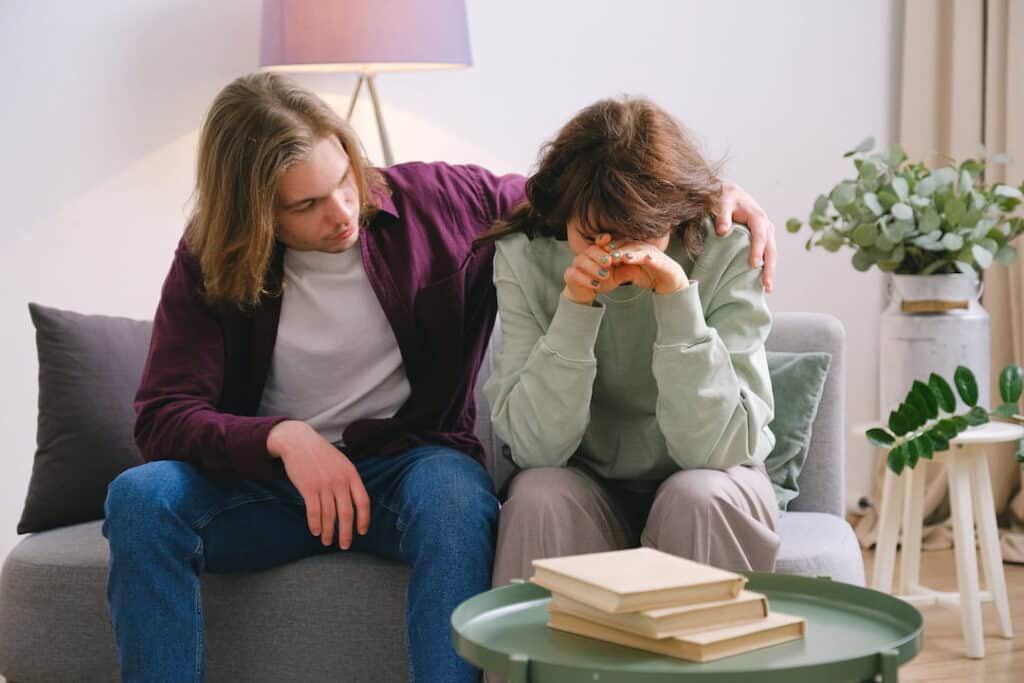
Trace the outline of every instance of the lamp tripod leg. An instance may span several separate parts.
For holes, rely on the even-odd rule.
[[[376,120],[380,136],[384,160],[386,166],[391,166],[394,162],[390,144],[387,135],[381,108],[375,84],[375,78],[372,74],[366,77],[366,78],[374,109]]]
[[[352,116],[363,84],[367,76],[360,74],[350,99],[349,107],[346,116],[346,121],[351,121]]]

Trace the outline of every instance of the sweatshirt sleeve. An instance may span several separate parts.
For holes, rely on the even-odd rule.
[[[549,328],[545,332],[532,313],[520,284],[515,277],[504,254],[499,250],[495,255],[494,271],[502,333],[500,349],[495,357],[495,367],[483,390],[491,406],[493,429],[511,447],[514,461],[522,468],[564,465],[579,447],[589,421],[591,396],[597,369],[594,347],[604,311],[603,307],[579,305],[561,297]]]
[[[266,447],[267,437],[273,426],[287,418],[242,416],[221,412],[216,408],[223,389],[225,354],[223,331],[217,316],[202,299],[199,291],[201,276],[198,266],[183,243],[179,248],[164,285],[155,318],[149,352],[135,400],[136,420],[134,433],[137,446],[145,460],[182,460],[199,466],[208,472],[224,478],[245,479],[272,479],[275,475],[274,462]]]
[[[744,249],[736,252],[726,274],[712,292],[704,293],[697,282],[673,294],[655,296],[654,307],[658,330],[653,352],[652,368],[659,392],[656,408],[658,424],[666,440],[670,456],[682,469],[701,468],[725,469],[738,464],[762,462],[774,445],[774,436],[768,428],[774,407],[764,347],[771,321],[760,279],[760,270],[746,266],[747,253]],[[702,308],[701,296],[709,296],[706,318]]]

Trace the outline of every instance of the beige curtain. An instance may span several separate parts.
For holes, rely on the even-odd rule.
[[[1013,164],[991,168],[985,180],[1019,184],[1024,176],[1024,0],[905,0],[899,138],[911,159],[921,159],[930,165],[942,165],[945,156],[960,159],[977,155],[979,144],[983,142],[990,154],[1007,151],[1015,158]],[[998,373],[1008,362],[1024,363],[1024,240],[1018,240],[1019,258],[1011,267],[994,266],[985,271],[983,303],[991,316],[992,348],[991,362],[993,395],[989,405],[998,405]],[[1014,459],[1015,445],[1007,444],[989,455],[993,494],[999,517],[1003,561],[1024,563],[1024,494],[1021,468]],[[929,466],[924,505],[925,526],[922,544],[926,550],[953,546],[944,468]],[[875,466],[874,507],[855,524],[858,536],[865,547],[874,544],[885,463],[880,457]]]

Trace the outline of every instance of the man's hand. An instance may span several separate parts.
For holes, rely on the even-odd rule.
[[[750,257],[751,267],[757,267],[763,264],[762,281],[767,292],[772,292],[776,260],[775,228],[765,212],[755,200],[744,190],[736,184],[724,181],[721,202],[716,215],[716,232],[720,235],[726,234],[734,222],[745,224],[750,230],[752,239]]]
[[[282,460],[288,477],[305,500],[308,524],[311,534],[321,537],[322,545],[327,546],[333,542],[335,521],[338,525],[338,543],[341,550],[350,548],[353,531],[353,507],[360,536],[367,534],[370,522],[370,500],[360,476],[351,461],[340,451],[304,422],[292,420],[278,423],[268,435],[267,446],[269,452]]]

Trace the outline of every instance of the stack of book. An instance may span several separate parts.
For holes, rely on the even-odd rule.
[[[555,629],[692,661],[709,661],[805,637],[806,622],[801,617],[770,611],[765,595],[743,589],[747,578],[737,574],[647,548],[537,560],[533,562],[535,573],[531,581],[551,591],[548,626]]]

